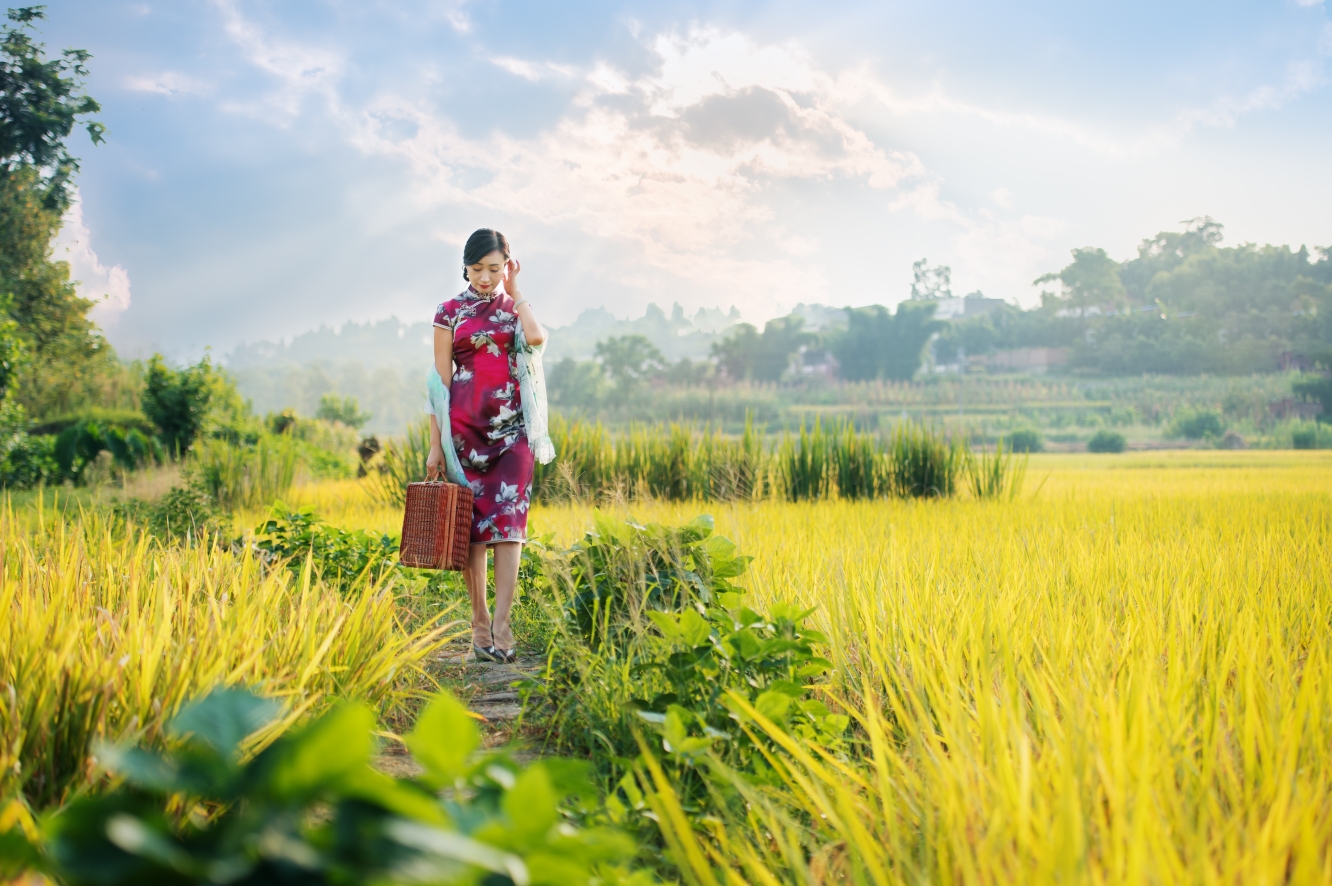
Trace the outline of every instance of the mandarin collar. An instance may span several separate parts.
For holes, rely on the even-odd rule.
[[[494,301],[506,293],[502,285],[494,290],[492,294],[488,297],[480,293],[469,283],[467,289],[463,292],[463,296],[476,300],[485,301]]]

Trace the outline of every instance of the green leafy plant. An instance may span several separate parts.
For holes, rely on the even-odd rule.
[[[99,425],[96,421],[88,420],[69,425],[55,439],[54,454],[61,476],[78,481],[89,465],[104,451],[109,452],[118,468],[127,471],[152,463],[161,463],[164,459],[163,448],[156,438],[145,435],[139,429]]]
[[[550,704],[551,740],[560,748],[590,755],[610,785],[625,777],[639,753],[639,733],[655,729],[662,738],[666,766],[681,783],[692,809],[707,806],[712,791],[704,771],[713,759],[760,782],[770,778],[761,745],[745,728],[728,699],[733,692],[761,707],[795,733],[831,746],[848,724],[814,697],[814,682],[832,666],[815,649],[826,640],[803,623],[810,613],[780,604],[764,615],[743,605],[743,593],[732,580],[743,574],[751,558],[740,555],[731,541],[713,534],[713,520],[705,515],[680,528],[619,522],[598,514],[595,529],[566,552],[547,556],[547,571],[559,609],[542,685],[526,690],[543,694]]]
[[[1093,453],[1122,453],[1126,448],[1127,442],[1125,436],[1121,433],[1103,428],[1092,435],[1087,444],[1087,451]]]
[[[293,570],[300,571],[308,558],[314,570],[326,581],[346,590],[363,578],[376,579],[393,566],[398,550],[398,537],[364,530],[344,530],[330,525],[318,518],[312,508],[293,509],[278,500],[273,506],[269,519],[255,530],[254,546],[275,558],[285,560]]]
[[[589,809],[594,797],[579,764],[547,759],[524,767],[503,752],[481,751],[478,727],[456,699],[436,695],[404,740],[425,772],[417,779],[393,779],[370,766],[376,746],[374,714],[362,704],[344,704],[255,753],[253,735],[275,720],[280,706],[240,689],[216,689],[171,721],[172,749],[164,753],[124,746],[100,746],[97,757],[123,783],[99,796],[81,798],[37,822],[10,807],[21,825],[0,837],[0,856],[9,875],[25,869],[50,875],[69,886],[140,884],[326,884],[414,882],[444,884],[648,884],[650,877],[627,869],[635,845],[614,828],[577,828],[573,814]]]
[[[201,484],[195,482],[174,487],[156,501],[148,502],[133,498],[116,506],[117,513],[140,527],[156,540],[174,542],[217,541],[225,535],[228,524],[227,516],[217,508]]]

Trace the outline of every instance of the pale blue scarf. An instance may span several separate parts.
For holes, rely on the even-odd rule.
[[[524,429],[537,463],[546,464],[553,460],[556,453],[548,429],[548,411],[543,368],[541,358],[545,344],[535,346],[527,344],[521,321],[515,323],[515,352]],[[444,475],[452,483],[469,486],[453,445],[450,420],[450,390],[444,384],[433,361],[427,377],[427,401],[423,411],[435,417],[441,432],[441,442],[445,458]]]

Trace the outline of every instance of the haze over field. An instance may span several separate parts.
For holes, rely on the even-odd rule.
[[[85,295],[107,299],[94,315],[122,355],[187,357],[355,320],[425,321],[440,298],[460,288],[457,253],[468,231],[485,224],[507,231],[527,266],[526,290],[550,324],[568,325],[587,307],[638,318],[650,302],[696,310],[736,305],[746,320],[761,323],[802,303],[892,305],[907,295],[916,258],[952,266],[954,290],[1034,303],[1033,278],[1066,265],[1070,248],[1097,245],[1126,260],[1142,236],[1206,214],[1226,223],[1227,242],[1324,245],[1332,240],[1332,174],[1323,156],[1332,128],[1332,26],[1324,3],[1120,5],[850,4],[811,16],[808,4],[450,2],[280,5],[232,0],[166,3],[78,0],[53,5],[42,32],[52,47],[87,47],[94,56],[88,90],[102,102],[109,143],[96,149],[78,141],[80,197],[62,236]]]

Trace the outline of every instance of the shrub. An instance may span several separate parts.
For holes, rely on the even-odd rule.
[[[1087,444],[1087,451],[1093,453],[1121,453],[1125,450],[1127,443],[1125,436],[1121,433],[1107,429],[1100,429],[1090,438]]]
[[[44,482],[58,481],[61,476],[55,454],[55,438],[51,436],[36,436],[20,433],[10,435],[0,444],[3,448],[0,460],[0,486],[19,488],[30,488]]]
[[[730,540],[714,535],[711,517],[703,516],[680,528],[622,523],[598,515],[595,528],[565,554],[553,556],[546,565],[559,607],[542,690],[553,707],[551,736],[557,747],[595,757],[609,785],[627,773],[626,765],[639,755],[637,733],[647,727],[660,733],[665,765],[695,808],[712,802],[704,771],[714,758],[760,782],[774,777],[763,753],[770,748],[743,727],[729,694],[738,694],[796,735],[827,745],[836,745],[848,722],[813,696],[813,681],[832,666],[816,650],[826,639],[802,624],[809,613],[781,603],[765,615],[748,608],[732,580],[744,572],[750,559],[739,555]],[[627,811],[614,797],[607,804],[616,817]]]
[[[119,428],[127,431],[131,429],[137,430],[146,436],[153,436],[156,432],[156,426],[141,412],[136,410],[103,408],[87,408],[77,412],[44,419],[34,425],[29,433],[41,435],[53,434],[57,435],[73,425],[84,424],[90,421],[104,428]]]
[[[227,516],[219,511],[201,484],[197,482],[172,488],[158,500],[153,502],[132,499],[118,505],[116,510],[120,515],[141,527],[152,537],[162,541],[184,541],[221,540],[227,529]]]
[[[193,366],[178,370],[171,370],[159,354],[149,360],[142,397],[144,414],[154,423],[168,452],[177,457],[187,453],[205,422],[216,383],[214,370],[208,357]]]
[[[82,477],[85,467],[90,466],[101,452],[109,452],[116,465],[126,471],[154,462],[159,463],[164,460],[163,448],[156,438],[147,436],[136,428],[104,427],[91,420],[67,426],[55,440],[54,453],[61,476],[78,481]]]
[[[1315,424],[1309,427],[1298,428],[1292,431],[1292,445],[1294,449],[1301,450],[1310,450],[1318,448],[1319,441],[1318,426]]]
[[[1010,452],[1021,453],[1033,453],[1042,452],[1044,448],[1044,441],[1040,432],[1035,429],[1020,429],[1009,434],[1006,439]]]
[[[39,824],[22,815],[29,836],[12,829],[1,844],[8,873],[34,869],[70,885],[127,886],[146,883],[209,884],[424,882],[434,883],[649,884],[650,877],[626,869],[636,847],[626,836],[611,828],[576,828],[565,813],[589,808],[593,795],[578,764],[545,759],[524,767],[502,751],[482,751],[478,727],[462,706],[448,695],[435,696],[404,740],[425,772],[415,779],[395,779],[374,769],[376,717],[364,704],[343,704],[250,757],[256,732],[273,726],[280,706],[242,690],[218,689],[182,712],[169,724],[175,748],[166,754],[126,746],[102,746],[97,755],[124,783],[98,797],[81,797]]]
[[[1223,418],[1219,412],[1203,409],[1184,409],[1177,413],[1168,430],[1170,436],[1194,440],[1220,437],[1225,429]]]
[[[299,573],[308,559],[315,571],[328,583],[347,591],[363,576],[375,581],[392,566],[399,547],[398,537],[362,530],[348,531],[331,526],[319,519],[310,507],[294,510],[278,500],[273,506],[270,518],[255,530],[255,547],[274,557],[286,560],[290,568]]]

